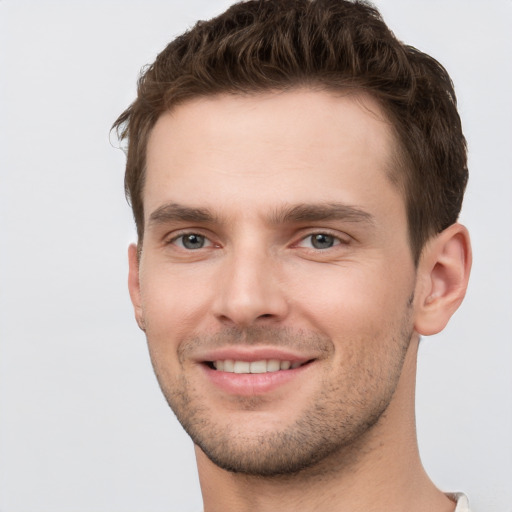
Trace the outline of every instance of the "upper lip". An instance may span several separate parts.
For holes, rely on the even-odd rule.
[[[288,349],[276,347],[247,347],[241,346],[233,347],[232,346],[222,348],[207,350],[198,354],[193,358],[200,362],[210,362],[215,361],[230,360],[251,362],[265,360],[276,360],[304,363],[317,358],[313,355],[309,354],[301,354]]]

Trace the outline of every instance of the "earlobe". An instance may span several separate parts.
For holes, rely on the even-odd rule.
[[[128,282],[128,286],[131,300],[134,308],[135,318],[141,330],[145,331],[145,328],[142,310],[140,289],[139,268],[139,258],[138,249],[135,244],[131,244],[128,249],[129,271]]]
[[[466,293],[472,260],[472,256],[469,235],[466,228],[460,224],[455,223],[428,242],[423,251],[418,268],[418,283],[415,300],[415,330],[422,335],[431,335],[440,332],[460,305]]]

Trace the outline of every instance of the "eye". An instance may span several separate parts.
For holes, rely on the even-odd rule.
[[[309,235],[301,240],[298,245],[302,247],[313,248],[319,250],[328,249],[333,247],[342,243],[340,239],[333,235],[326,233],[314,233]]]
[[[174,238],[171,242],[180,247],[189,250],[196,250],[211,246],[213,244],[205,236],[195,233],[186,233]]]

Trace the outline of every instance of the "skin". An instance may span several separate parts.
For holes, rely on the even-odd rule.
[[[145,234],[139,259],[136,246],[130,247],[130,291],[138,324],[146,333],[152,362],[165,397],[195,443],[205,511],[230,510],[313,510],[404,510],[453,511],[454,504],[431,483],[422,468],[417,449],[414,416],[414,386],[418,336],[440,331],[463,299],[471,261],[467,230],[457,223],[427,243],[418,266],[414,265],[407,235],[407,221],[403,197],[389,177],[396,145],[389,125],[377,104],[369,97],[298,90],[245,96],[218,96],[192,100],[161,116],[150,137],[147,153],[147,177],[144,190]],[[290,373],[290,378],[270,388],[258,387],[262,379],[246,380],[234,391],[219,386],[205,360],[234,351],[243,359],[255,351],[281,351],[283,359],[294,357],[308,364]],[[318,234],[323,245],[314,244]]]

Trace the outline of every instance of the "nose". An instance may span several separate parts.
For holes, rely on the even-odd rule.
[[[242,254],[233,254],[223,262],[223,268],[219,278],[218,291],[214,300],[214,315],[223,324],[240,327],[247,327],[257,323],[266,322],[278,322],[287,316],[289,307],[279,270],[278,263],[266,254],[251,252]]]

